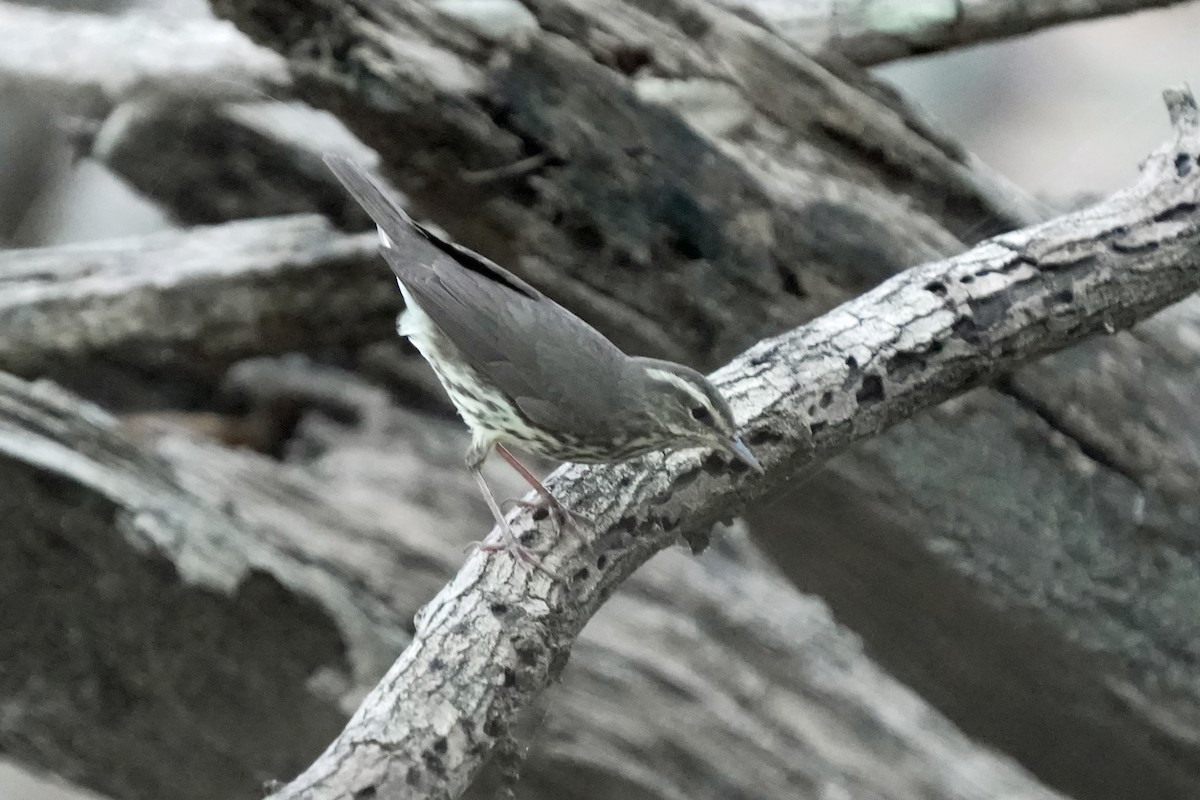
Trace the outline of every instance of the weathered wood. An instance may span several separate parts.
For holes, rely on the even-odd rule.
[[[109,113],[89,153],[183,224],[211,224],[249,218],[320,212],[343,229],[362,230],[369,227],[369,217],[351,200],[321,160],[324,152],[341,152],[369,165],[377,159],[373,152],[359,143],[335,119],[302,105],[273,102],[229,102],[150,94],[126,101]]]
[[[115,15],[61,12],[5,2],[0,8],[0,92],[26,93],[59,110],[100,117],[123,99],[137,95],[248,98],[287,96],[291,82],[285,62],[280,56],[255,46],[229,24],[209,19],[185,19],[139,14]]]
[[[836,459],[800,490],[755,518],[756,528],[769,533],[770,549],[801,586],[828,599],[836,614],[864,636],[872,654],[969,733],[1012,754],[1050,784],[1074,796],[1118,800],[1132,795],[1193,796],[1200,788],[1193,766],[1200,757],[1200,674],[1196,669],[1200,632],[1192,612],[1200,575],[1190,554],[1195,537],[1200,449],[1193,404],[1200,302],[1193,296],[1124,334],[1100,337],[1019,370],[1001,383],[999,392],[980,391],[961,403],[909,423]],[[1175,177],[1194,178],[1194,161],[1177,154]]]
[[[1200,569],[1193,555],[1200,508],[1195,487],[1200,468],[1200,437],[1194,405],[1200,356],[1193,333],[1200,328],[1200,299],[1194,296],[1125,333],[1095,339],[1018,371],[1004,383],[1004,393],[986,392],[909,423],[837,460],[802,493],[805,499],[770,510],[760,524],[780,532],[771,548],[804,588],[829,598],[836,614],[872,643],[871,653],[972,734],[1005,750],[1052,784],[1078,797],[1193,796],[1200,788],[1193,766],[1200,757],[1200,628],[1195,611]],[[864,591],[864,571],[871,587],[888,586],[888,592]],[[804,508],[804,524],[784,522]],[[1086,754],[1105,752],[1100,762]]]
[[[1083,777],[1084,785],[1088,782],[1088,758],[1068,758],[1049,748],[1029,748],[1021,743],[1038,740],[1034,734],[1038,729],[1045,729],[1042,723],[1049,715],[1035,713],[1016,721],[1010,728],[997,731],[989,722],[1004,716],[1001,712],[1015,708],[1011,697],[1002,695],[992,696],[993,702],[981,704],[982,711],[973,714],[968,708],[971,700],[981,697],[980,692],[972,692],[970,686],[964,687],[963,682],[943,681],[946,673],[939,673],[927,653],[914,652],[914,648],[892,648],[897,656],[893,664],[905,668],[900,672],[910,677],[925,677],[920,689],[929,696],[938,698],[942,707],[955,714],[957,720],[980,733],[991,737],[1031,758],[1032,762],[1059,777],[1063,776],[1064,772]],[[585,309],[589,317],[595,319],[611,331],[616,326],[624,325],[631,334],[624,340],[649,343],[657,340],[660,344],[666,337],[655,336],[655,322],[646,323],[646,314],[661,313],[652,310],[631,314],[623,313],[622,298],[614,299],[596,292],[576,291],[568,289],[560,289],[560,295],[577,307]],[[764,321],[769,315],[750,309],[746,309],[725,316],[708,318],[712,325],[723,336],[742,344],[763,332],[763,326],[774,323]],[[953,569],[957,564],[941,555],[938,545],[941,529],[935,519],[918,517],[908,528],[913,531],[913,553],[922,554],[934,565],[942,558],[943,565]],[[1127,706],[1129,714],[1115,713],[1104,722],[1098,723],[1092,728],[1097,732],[1099,747],[1107,752],[1115,752],[1123,746],[1123,738],[1111,733],[1104,739],[1100,731],[1106,724],[1115,731],[1122,723],[1153,727],[1158,714],[1152,709],[1140,711],[1132,706]],[[858,242],[877,242],[875,235],[876,230],[891,228],[908,231],[911,209],[899,208],[895,214],[877,228],[869,225],[851,226]],[[478,218],[478,204],[471,202],[455,202],[464,196],[451,190],[443,193],[450,200],[447,206],[431,209],[436,217],[445,222],[454,230],[453,216],[469,208],[473,217]],[[690,106],[692,118],[708,124],[709,130],[713,130],[711,120],[742,119],[736,115],[712,114],[714,109],[718,111],[737,108],[737,104],[718,104],[714,106],[712,102],[706,102],[698,106]],[[997,419],[997,424],[1005,425],[1008,433],[1000,434],[1000,438],[1018,436],[1021,431],[1029,429],[1030,422],[1035,420],[1035,415],[1027,410],[1016,409],[1009,418]],[[1027,596],[1019,585],[1014,591],[997,599],[991,595],[980,596],[979,590],[982,586],[975,586],[975,595],[969,590],[963,589],[963,597],[970,595],[976,603],[1006,603],[1014,607],[1022,607]],[[931,483],[924,483],[922,489],[928,493],[922,502],[923,506],[929,508],[953,508],[956,499],[953,493],[946,492],[944,487],[940,489]],[[1097,670],[1102,675],[1105,669],[1100,663],[1120,663],[1129,656],[1119,647],[1115,650],[1090,650],[1089,668]],[[1038,651],[1045,651],[1044,647],[1028,648],[1027,643],[1015,641],[1007,652],[1007,658],[1017,663],[1026,663],[1034,660]],[[947,456],[947,462],[960,464],[962,469],[974,463],[978,457],[969,440],[964,440],[955,452]],[[361,120],[364,113],[352,90],[349,97],[343,97],[340,102],[349,114]],[[849,261],[861,262],[876,260],[886,265],[890,256],[885,255],[875,260],[876,253],[865,252],[861,248],[849,251],[855,254]],[[1148,761],[1135,753],[1129,754],[1135,766],[1150,768],[1158,757],[1152,748],[1141,751],[1148,754]],[[690,342],[674,351],[666,350],[701,362],[706,356],[705,352],[685,352],[698,343]],[[714,129],[719,133],[724,132],[723,141],[729,135],[746,136],[746,128],[735,125],[719,125]],[[486,240],[486,235],[474,230],[475,236],[471,237],[472,230],[463,226],[461,216],[458,220],[458,232],[467,234],[469,242],[477,245]],[[798,260],[810,262],[829,257],[818,250],[816,257],[803,247],[795,247]],[[361,85],[364,93],[374,93],[373,98],[378,101],[379,87],[391,85],[381,77],[382,83],[367,81]],[[602,177],[585,178],[594,184],[608,185],[613,175],[630,173],[612,169]],[[381,121],[376,127],[376,139],[381,140],[385,137],[395,135],[395,130]],[[849,531],[838,529],[827,531],[828,538],[832,540],[844,540],[847,533],[853,533],[853,528]],[[528,237],[520,247],[528,251],[536,251],[540,244],[536,237]],[[1092,704],[1086,698],[1082,698],[1074,705],[1078,714],[1085,715]],[[430,158],[421,163],[429,168],[425,176],[438,175],[436,158]],[[726,219],[736,218],[736,206],[730,208],[721,204],[721,199],[714,199],[715,207],[727,210]],[[516,258],[506,259],[501,245],[497,245],[490,252],[509,264],[513,264]],[[862,148],[866,152],[891,152],[889,145],[884,140],[874,148]],[[645,274],[638,279],[640,300],[654,295],[644,290]],[[427,78],[418,68],[408,73],[401,71],[401,74],[413,74],[418,85],[426,85],[421,82]],[[435,110],[426,105],[422,110],[430,118],[453,112]],[[453,109],[456,114],[461,107],[460,101],[449,101],[443,104],[443,109]],[[654,272],[655,277],[661,276],[666,285],[670,285],[673,279],[669,272]],[[601,230],[608,230],[609,222],[604,218],[592,217]],[[541,275],[529,274],[544,285],[549,282],[546,273],[551,272],[547,268]],[[494,160],[511,164],[519,159],[519,149],[514,155]],[[421,150],[420,143],[407,142],[401,149],[408,151]],[[945,635],[952,641],[957,634],[952,624],[947,623]],[[628,44],[618,39],[615,47],[617,51],[630,51]],[[435,179],[431,195],[448,186],[445,182],[439,183]],[[1059,632],[1060,637],[1069,636],[1073,626],[1066,624]],[[814,558],[811,562],[813,570],[819,571],[823,562]],[[757,300],[761,304],[777,302],[776,298],[761,297]],[[454,136],[440,137],[440,141],[455,143],[459,140]],[[876,646],[887,649],[890,638],[884,634],[882,643]],[[1069,608],[1072,603],[1070,596],[1062,599],[1063,609]],[[721,274],[732,278],[740,274],[735,270],[727,270]],[[879,506],[884,507],[889,503],[887,496],[881,496],[878,502]],[[317,66],[318,74],[310,79],[320,84],[321,78],[320,65]],[[1037,712],[1036,704],[1025,703],[1021,707]],[[471,131],[471,124],[465,124],[452,129]],[[690,274],[695,274],[705,265],[692,265]],[[1142,682],[1148,684],[1153,683],[1153,675],[1145,675]],[[314,69],[311,62],[305,56],[299,61],[310,66],[310,72]],[[675,107],[688,110],[688,104],[676,101]],[[1106,764],[1121,764],[1119,759],[1111,758],[1106,760]],[[838,292],[834,290],[824,300],[829,303]],[[466,149],[475,152],[486,152],[482,146]],[[564,262],[560,259],[550,259],[557,266],[563,266]],[[1028,503],[1039,503],[1039,497],[1027,498]],[[764,169],[769,172],[778,169],[777,163]],[[528,224],[521,226],[525,230],[534,230],[536,226]],[[405,109],[406,105],[402,102],[394,104],[394,108]],[[449,40],[453,37],[433,37],[439,42]],[[877,160],[870,168],[877,170],[882,166]],[[849,566],[849,570],[862,569],[863,564]],[[886,254],[891,252],[887,246],[881,246],[880,251]],[[857,269],[853,264],[841,264],[842,268]],[[983,632],[979,635],[979,640],[988,640],[987,633]],[[457,89],[448,91],[448,97],[456,97]],[[921,611],[914,611],[913,618],[918,619],[922,617]],[[566,278],[560,286],[569,286],[572,279]],[[1168,757],[1166,772],[1174,770]],[[818,100],[811,104],[817,108],[824,108]],[[631,28],[636,30],[638,26],[634,25],[620,29],[625,32]],[[886,596],[890,593],[881,586],[880,594]],[[853,291],[853,287],[842,286],[841,291]],[[474,84],[464,83],[460,85],[469,90]],[[478,122],[480,118],[467,115],[467,119]],[[1187,586],[1187,579],[1183,577],[1179,586]],[[683,93],[684,100],[697,95]],[[1095,402],[1100,405],[1105,402],[1103,398],[1097,398]],[[818,231],[830,225],[826,224],[816,226]],[[903,504],[905,497],[897,498],[897,504]],[[1059,569],[1071,569],[1070,564],[1064,564]],[[1047,389],[1053,395],[1056,390],[1053,386]],[[926,536],[924,540],[919,539],[918,531]],[[614,278],[609,285],[619,282],[619,278]],[[367,66],[371,67],[378,62],[371,61]],[[609,44],[607,48],[612,51],[615,45]],[[780,169],[780,174],[793,174]],[[593,37],[605,42],[603,36]],[[754,132],[754,126],[749,126],[750,133]],[[606,324],[605,319],[617,320]],[[680,83],[686,89],[687,81]],[[368,108],[372,98],[367,98]],[[853,603],[853,596],[846,602]],[[706,97],[701,91],[700,98]],[[668,309],[673,313],[678,309]],[[785,529],[781,534],[788,535]],[[930,602],[931,607],[938,604]],[[351,83],[351,90],[356,85]],[[903,582],[903,575],[898,579]],[[1077,780],[1073,785],[1080,785]],[[535,206],[534,211],[541,210]]]
[[[678,0],[645,10],[632,3],[546,0],[528,4],[542,27],[515,43],[488,41],[460,22],[420,4],[347,1],[330,17],[322,3],[213,1],[214,10],[236,20],[253,38],[285,53],[304,99],[331,110],[382,157],[385,169],[421,210],[465,243],[511,267],[587,316],[624,346],[711,365],[723,362],[747,342],[814,316],[907,265],[960,250],[960,240],[975,240],[1037,218],[1041,211],[1002,182],[986,176],[962,150],[931,131],[899,101],[859,74],[835,75],[757,26],[709,4]],[[479,181],[478,173],[523,163],[530,165],[502,179]],[[666,292],[645,292],[642,278],[650,272]]]
[[[0,634],[6,658],[0,681],[10,715],[0,733],[5,752],[122,799],[254,797],[255,783],[285,774],[322,743],[412,633],[410,618],[455,564],[488,515],[460,461],[466,435],[442,422],[387,408],[382,429],[366,434],[314,415],[297,438],[309,448],[293,467],[172,435],[135,444],[115,421],[50,386],[0,377],[0,504],[16,536],[2,537],[5,607],[53,610],[19,617]],[[664,554],[622,589],[589,626],[547,709],[545,730],[532,738],[521,797],[644,798],[692,797],[707,800],[790,796],[798,789],[885,798],[1055,797],[1005,760],[979,749],[865,659],[855,638],[836,626],[820,602],[799,596],[736,531],[729,531],[703,560],[678,551]],[[521,608],[492,605],[493,619],[520,628]],[[305,371],[280,364],[267,381],[283,387]],[[489,477],[502,492],[518,485],[512,473],[496,469]],[[348,380],[339,396],[363,397],[371,390]],[[333,384],[337,375],[317,373],[317,383]]]
[[[111,369],[153,371],[159,383],[188,377],[209,384],[233,361],[246,355],[286,352],[293,349],[359,345],[390,335],[399,302],[392,281],[376,255],[375,234],[347,235],[335,231],[323,217],[303,216],[228,224],[205,229],[86,244],[0,253],[0,367],[23,375],[51,375],[73,386]]]
[[[370,685],[405,640],[412,608],[439,583],[438,568],[459,555],[450,541],[439,549],[394,549],[396,532],[409,528],[466,532],[477,525],[478,509],[456,513],[454,503],[433,512],[417,490],[428,481],[445,481],[448,499],[473,488],[456,462],[451,469],[423,452],[417,436],[397,437],[398,460],[425,477],[393,484],[380,511],[389,515],[390,527],[378,526],[370,509],[356,509],[348,516],[325,505],[323,483],[250,454],[240,455],[176,437],[140,448],[106,415],[45,383],[26,384],[7,375],[0,383],[0,468],[6,488],[0,500],[10,535],[3,537],[4,608],[12,610],[3,631],[1,684],[9,714],[0,734],[4,752],[125,800],[167,796],[186,798],[253,797],[256,784],[298,767],[337,730],[352,700]],[[407,416],[400,419],[416,430],[444,425]]]
[[[1194,610],[1200,571],[1192,554],[1197,513],[1195,494],[1185,504],[1148,490],[1090,456],[1090,446],[1065,436],[1020,402],[993,391],[979,391],[908,423],[834,460],[786,500],[749,515],[769,551],[802,589],[827,599],[837,619],[863,636],[871,656],[975,738],[1010,754],[1045,782],[1072,797],[1115,800],[1132,796],[1192,797],[1200,787],[1195,774],[1200,683],[1195,667],[1200,630]],[[1123,436],[1170,415],[1174,401],[1162,397],[1160,383],[1189,383],[1191,366],[1154,364],[1153,348],[1143,348],[1127,368],[1150,381],[1128,397],[1141,407],[1117,427]],[[1136,337],[1176,312],[1174,307],[1132,330]],[[1095,365],[1111,373],[1124,370],[1102,356]],[[1195,446],[1195,439],[1182,430],[1177,447]],[[1075,361],[1081,355],[1069,350],[1051,361]],[[1111,394],[1101,393],[1086,404],[1100,408]],[[1187,301],[1193,326],[1200,310],[1193,299]],[[1084,349],[1099,349],[1112,339],[1085,342]]]
[[[281,102],[291,98],[291,80],[282,57],[249,41],[229,23],[204,17],[188,18],[133,13],[120,16],[58,12],[6,4],[0,7],[0,94],[26,99],[60,113],[63,127],[73,118],[88,130],[79,148],[106,165],[183,224],[203,224],[296,213],[323,213],[349,229],[366,227],[367,217],[345,196],[320,159],[325,149],[349,152],[365,162],[374,156],[338,125],[299,104]]]
[[[847,558],[847,566],[828,594],[841,616],[857,610],[852,619],[855,626],[870,635],[873,652],[887,651],[890,640],[901,637],[900,630],[911,636],[908,644],[891,648],[893,659],[884,663],[957,718],[983,723],[972,731],[1004,744],[1030,764],[1060,768],[1064,763],[1082,774],[1092,767],[1095,782],[1125,773],[1125,780],[1143,780],[1136,788],[1160,788],[1165,796],[1196,793],[1180,791],[1176,775],[1188,773],[1189,741],[1196,737],[1187,717],[1194,708],[1191,690],[1185,685],[1174,705],[1168,691],[1154,697],[1147,693],[1161,683],[1164,675],[1188,681],[1190,652],[1187,647],[1187,625],[1172,617],[1161,615],[1168,605],[1156,602],[1150,608],[1142,597],[1186,597],[1177,591],[1184,590],[1195,581],[1177,551],[1187,553],[1189,518],[1172,510],[1164,516],[1154,493],[1148,494],[1145,513],[1152,521],[1141,530],[1149,532],[1150,546],[1144,536],[1133,559],[1140,563],[1162,561],[1171,568],[1157,571],[1140,566],[1131,587],[1088,600],[1082,579],[1062,580],[1075,570],[1104,579],[1123,555],[1092,554],[1087,546],[1089,525],[1086,518],[1071,530],[1075,539],[1062,541],[1054,564],[1012,558],[1005,569],[988,568],[988,560],[1006,552],[1000,546],[989,549],[982,532],[994,532],[996,542],[1003,543],[1012,531],[1002,523],[1006,519],[1025,519],[1013,511],[1025,511],[1034,522],[1040,522],[1043,537],[1052,537],[1059,526],[1045,522],[1059,519],[1054,509],[1070,502],[1087,504],[1088,497],[1113,493],[1122,509],[1127,498],[1130,518],[1116,517],[1108,529],[1121,533],[1137,520],[1137,493],[1119,481],[1113,482],[1110,469],[1138,467],[1138,457],[1118,462],[1112,454],[1156,444],[1154,427],[1141,422],[1150,438],[1122,436],[1103,423],[1106,396],[1094,397],[1092,392],[1075,396],[1079,402],[1096,405],[1079,415],[1078,405],[1056,404],[1064,395],[1055,381],[1010,383],[1012,393],[1021,399],[1023,405],[999,402],[992,398],[980,406],[973,424],[964,424],[965,414],[933,417],[928,428],[915,427],[915,433],[888,439],[891,451],[866,456],[856,469],[826,473],[834,478],[821,488],[836,488],[843,475],[856,480],[857,493],[852,496],[856,506],[864,505],[862,498],[868,491],[881,497],[873,506],[886,511],[889,524],[896,521],[888,509],[910,507],[899,531],[882,524],[863,526],[857,519],[848,524],[814,527],[805,563],[811,565],[804,577],[832,573],[839,557],[847,557],[846,550],[822,549],[816,545],[850,541],[858,534],[877,545],[891,543],[903,537],[906,546],[897,554],[895,571],[885,572],[877,591],[856,596],[863,604],[855,610],[854,582],[863,568],[877,562],[877,551],[867,546],[857,560]],[[1013,449],[991,451],[1028,464],[1038,455],[1040,468],[1025,485],[1038,488],[1021,496],[1015,491],[1004,494],[1004,504],[997,502],[992,528],[984,527],[976,498],[989,496],[991,475],[970,472],[981,460],[976,432],[984,428],[995,435],[987,440],[991,449],[1004,443]],[[1074,613],[1081,603],[1113,610],[1111,619],[1099,612],[1089,615],[1095,631],[1087,635],[1086,654],[1071,651],[1073,673],[1064,680],[1069,686],[1054,682],[1063,704],[1030,702],[1023,696],[1029,684],[1045,684],[1055,673],[1053,659],[1077,625]],[[950,581],[954,576],[984,576],[942,600],[921,592],[911,599],[911,612],[900,619],[888,614],[897,604],[883,606],[912,580],[902,566],[913,562]],[[967,608],[974,612],[988,602],[1010,609],[1028,609],[1030,613],[1054,626],[1043,639],[1010,640],[993,634],[1020,626],[1011,619],[1017,613],[979,617],[978,633],[964,633],[962,619],[952,613]],[[726,114],[731,106],[711,103],[711,94],[680,92],[684,100],[699,98],[704,101],[699,107],[676,99],[674,107],[686,110],[692,120],[713,125],[726,134],[721,143],[745,134],[741,127],[720,125],[720,120],[737,119]],[[1146,402],[1147,415],[1153,415],[1155,407],[1139,392],[1155,384],[1150,376],[1160,374],[1162,367],[1148,362],[1145,373],[1122,377],[1115,383],[1088,384],[1098,391],[1113,384],[1125,390],[1132,408]],[[747,310],[731,318],[711,318],[729,340],[762,334],[763,314],[754,314],[748,303]],[[977,647],[979,673],[955,675],[942,667],[948,661],[930,653],[925,644],[952,648],[936,652],[962,654],[964,644]],[[1069,441],[1066,446],[1045,448],[1038,444],[1048,432],[1029,408],[1033,408],[1083,444],[1082,451]],[[613,300],[600,293],[581,291],[573,296],[584,300],[576,305],[602,306],[609,319],[622,320],[622,299]],[[1106,753],[1099,765],[1094,758],[1063,753],[1050,745],[1065,741],[1068,733],[1082,741],[1096,743],[1093,751]],[[1106,355],[1121,339],[1096,342],[1096,361],[1063,361],[1084,369],[1103,364],[1113,356]],[[861,263],[877,260],[891,269],[905,262],[887,263],[891,253],[884,248],[882,256],[863,250],[842,267],[860,268]],[[1038,720],[1048,720],[1065,707],[1069,722],[1045,729],[1065,735],[1037,738]],[[895,216],[881,215],[879,229],[894,227],[903,230],[908,221],[902,204],[897,204]],[[438,217],[474,214],[477,208],[469,203],[453,208],[460,195],[449,193],[451,209],[439,209]],[[1186,446],[1169,448],[1166,464],[1177,463],[1185,470],[1196,468],[1187,458]],[[1092,687],[1121,685],[1118,702],[1112,702],[1113,694],[1102,690],[1072,693],[1064,690],[1085,683]],[[858,242],[877,242],[874,226],[854,227]],[[1097,796],[1129,797],[1127,786],[1117,780],[1107,796],[1094,786]],[[681,283],[688,275],[704,271],[705,265],[693,265],[682,279],[674,279],[669,271],[662,275],[666,285]],[[1009,692],[997,681],[999,688],[983,686],[989,679],[1013,678],[1014,673],[1018,681]],[[1035,663],[1037,671],[1026,673],[997,661]],[[600,218],[601,230],[619,229],[620,217]],[[830,302],[842,292],[853,291],[853,286],[832,287],[824,301]],[[1170,469],[1157,473],[1143,473],[1151,481],[1169,481]],[[811,258],[807,245],[794,248],[799,263]],[[963,706],[981,698],[985,701],[980,712],[964,711]],[[650,294],[646,289],[649,273],[635,278],[642,295]],[[945,435],[947,426],[962,425],[963,432],[956,438]],[[928,462],[936,462],[944,471],[929,470],[927,474],[916,468]],[[951,548],[944,547],[949,533],[961,537],[961,543]],[[1132,656],[1141,659],[1125,672],[1117,668]],[[889,152],[886,136],[875,143],[876,151]],[[958,488],[956,480],[971,474],[976,481]],[[999,638],[1004,647],[999,658],[990,657]],[[961,525],[962,514],[974,513],[972,526]],[[537,241],[527,240],[520,246],[537,253]],[[944,449],[931,456],[930,442],[941,442]],[[837,495],[839,499],[824,505],[819,511],[827,512],[843,500]],[[1027,448],[1018,447],[1020,434],[1034,443]],[[1121,633],[1132,624],[1139,628],[1136,636]],[[1046,481],[1063,472],[1062,486]],[[720,196],[710,195],[716,209],[723,209]],[[939,607],[951,609],[939,616],[926,613]],[[881,464],[875,473],[868,470],[872,458]],[[615,52],[612,44],[606,44],[596,52]],[[956,236],[937,237],[938,242],[952,243]],[[778,164],[773,161],[762,169],[769,174]],[[757,300],[762,304],[775,302],[765,294]],[[395,135],[395,130],[382,129],[378,136]],[[436,176],[436,165],[421,164]],[[981,552],[979,565],[968,554]],[[930,218],[936,225],[940,214],[930,211]],[[1148,648],[1158,650],[1148,656],[1138,654]],[[879,534],[891,531],[898,534],[893,539]],[[867,168],[878,170],[882,165],[878,160]],[[618,40],[617,53],[628,49]],[[675,89],[687,89],[687,81],[682,81]],[[645,324],[652,334],[657,322]],[[1002,713],[1019,708],[1011,718]],[[604,185],[601,178],[583,178]],[[1036,713],[1038,705],[1045,707],[1041,716]],[[1078,560],[1081,554],[1088,554],[1090,560]],[[1094,634],[1111,632],[1107,639]],[[996,723],[988,730],[988,717]],[[1013,722],[1012,730],[1004,730],[1008,722]],[[727,276],[736,277],[739,273],[730,270]],[[642,321],[636,313],[627,318]],[[1111,435],[1096,438],[1097,431]],[[950,569],[935,573],[937,566]],[[980,587],[990,590],[981,597]],[[1182,342],[1178,352],[1187,352]],[[982,414],[992,414],[986,423]],[[1163,654],[1176,657],[1160,660]],[[637,25],[621,27],[624,32]],[[594,37],[603,43],[603,34]],[[1054,484],[1054,493],[1045,489]],[[986,665],[997,669],[988,673]],[[1170,402],[1169,395],[1158,396]],[[635,339],[653,340],[639,335]],[[1117,350],[1126,358],[1131,354]],[[588,25],[577,30],[592,30]]]
[[[762,22],[796,45],[811,52],[840,55],[865,66],[915,55],[939,52],[1033,32],[1058,25],[1180,4],[1181,0],[1097,0],[1086,2],[1071,0],[957,0],[939,3],[881,3],[874,0],[715,0],[722,5]]]
[[[454,212],[451,229],[469,228],[496,245],[495,228],[520,234],[510,247],[531,257],[508,260],[631,348],[713,365],[758,337],[808,318],[907,264],[958,249],[958,238],[1003,229],[1033,213],[996,181],[978,176],[966,156],[922,128],[909,112],[860,81],[852,86],[787,51],[762,31],[727,14],[708,24],[737,23],[722,40],[692,43],[672,26],[632,7],[615,5],[604,11],[620,21],[618,50],[634,52],[648,20],[678,63],[673,79],[624,74],[608,53],[586,51],[546,32],[511,65],[489,57],[497,50],[449,19],[416,10],[411,35],[429,40],[420,48],[400,48],[397,60],[435,51],[452,67],[426,75],[426,61],[406,65],[417,83],[405,88],[387,63],[368,63],[396,92],[414,94],[403,119],[394,108],[372,116],[370,101],[354,117],[405,168],[406,184],[439,210]],[[352,226],[360,222],[317,163],[314,143],[284,141],[283,127],[248,118],[249,106],[214,106],[190,96],[136,94],[111,114],[97,142],[96,155],[182,220],[198,221],[299,209],[321,209]],[[512,164],[529,148],[557,156],[535,173],[479,183],[478,172],[447,171],[447,156],[476,171]],[[655,293],[628,289],[650,263],[664,288],[699,281],[702,292],[674,293],[670,309],[653,308]],[[759,92],[749,78],[764,70],[790,70],[801,72],[788,91]],[[347,5],[343,14],[367,47],[391,46],[379,27],[355,22],[358,6]],[[570,34],[590,47],[603,40],[601,19],[582,17]],[[630,130],[606,144],[611,119],[585,120],[616,103]],[[560,93],[564,79],[588,88],[564,107],[541,101]],[[705,49],[725,51],[729,75],[713,75]],[[337,85],[337,74],[312,76],[314,66],[293,49],[298,72]],[[584,197],[578,186],[614,186],[611,198]],[[197,158],[218,138],[227,158]],[[284,8],[288,30],[303,30],[303,18]],[[549,6],[539,9],[552,28],[564,17]],[[880,174],[877,153],[889,153],[889,175]],[[421,85],[431,77],[446,84],[431,94]],[[145,154],[176,153],[177,166]],[[359,80],[354,91],[369,93],[372,82]],[[667,220],[646,228],[646,218]],[[529,190],[539,199],[527,208]],[[328,326],[302,326],[318,333]]]
[[[366,791],[391,797],[454,797],[461,794],[523,711],[559,673],[582,626],[627,576],[681,534],[700,547],[709,524],[742,511],[746,503],[842,449],[999,372],[1100,330],[1119,329],[1200,287],[1200,171],[1189,166],[1200,143],[1200,121],[1190,92],[1166,93],[1178,138],[1146,161],[1140,184],[1093,208],[990,241],[961,256],[911,270],[805,326],[757,345],[713,376],[742,417],[747,437],[768,471],[762,480],[731,469],[719,458],[688,452],[656,460],[653,471],[633,465],[559,470],[552,485],[560,498],[597,522],[587,544],[558,540],[547,563],[569,581],[561,584],[539,572],[524,574],[512,561],[475,555],[418,618],[415,640],[366,699],[341,735],[307,771],[272,797],[318,800]],[[527,515],[517,517],[517,530],[538,541],[537,526]]]

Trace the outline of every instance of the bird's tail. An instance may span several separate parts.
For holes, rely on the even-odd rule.
[[[479,257],[443,239],[411,218],[403,209],[395,194],[357,163],[343,156],[327,153],[324,160],[333,173],[376,223],[379,233],[384,258],[400,282],[413,278],[413,270],[426,269],[432,255],[430,247],[455,259]]]
[[[402,208],[395,195],[381,184],[362,167],[350,159],[340,155],[329,153],[324,155],[324,161],[339,180],[376,223],[380,231],[384,247],[390,247],[392,241],[404,235],[408,231],[418,227]]]

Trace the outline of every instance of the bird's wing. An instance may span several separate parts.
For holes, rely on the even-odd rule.
[[[620,388],[616,384],[627,357],[598,331],[521,279],[491,261],[467,249],[444,240],[409,218],[390,193],[357,164],[343,157],[328,155],[325,162],[381,229],[384,258],[418,304],[475,368],[511,399],[533,423],[556,430],[590,432],[609,422]],[[612,379],[589,382],[579,379],[579,364],[588,364],[598,374]]]
[[[377,224],[386,250],[397,250],[399,244],[410,238],[409,233],[414,231],[423,240],[465,268],[533,299],[545,297],[540,291],[517,276],[486,258],[460,245],[447,241],[411,218],[402,208],[395,196],[357,163],[343,156],[326,153],[324,160],[334,174]],[[388,260],[398,278],[405,279],[415,264],[401,260],[400,264],[393,263],[393,258]]]

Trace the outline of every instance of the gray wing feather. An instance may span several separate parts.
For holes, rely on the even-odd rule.
[[[494,262],[455,243],[448,242],[411,218],[403,209],[395,197],[361,166],[347,158],[327,153],[323,158],[335,175],[393,243],[393,249],[401,248],[407,242],[419,245],[413,255],[425,250],[419,244],[426,243],[469,270],[506,285],[510,288],[533,299],[539,299],[545,296],[534,287]],[[389,263],[398,278],[405,279],[416,264],[400,257],[398,264]],[[412,232],[418,233],[418,242],[413,242]]]
[[[524,281],[487,259],[437,236],[408,217],[391,194],[358,165],[342,157],[326,155],[326,163],[387,236],[393,246],[383,248],[383,257],[417,302],[477,370],[514,401],[531,422],[557,430],[586,434],[603,430],[623,404],[622,380],[628,357],[600,333]],[[579,364],[589,365],[588,376],[580,375]]]

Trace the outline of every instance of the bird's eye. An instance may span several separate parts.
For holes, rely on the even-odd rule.
[[[711,413],[705,406],[698,406],[691,409],[691,416],[698,421],[707,421],[711,419]]]

